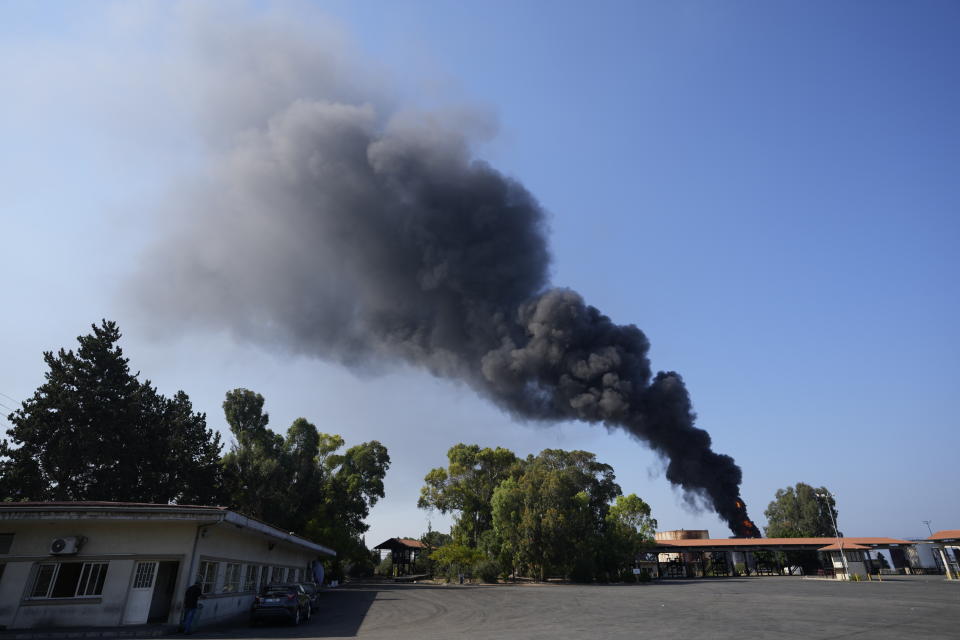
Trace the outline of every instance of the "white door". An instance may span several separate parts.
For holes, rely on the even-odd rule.
[[[123,624],[143,624],[147,622],[157,575],[158,562],[153,561],[139,562],[136,565],[130,592],[128,596],[123,620]]]

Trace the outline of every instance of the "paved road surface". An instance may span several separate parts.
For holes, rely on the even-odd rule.
[[[325,592],[322,607],[311,621],[295,628],[285,626],[225,629],[195,634],[196,638],[243,638],[478,639],[519,638],[530,639],[603,638],[686,639],[812,639],[857,638],[865,640],[906,639],[960,639],[960,583],[943,581],[942,577],[910,577],[876,583],[850,583],[794,578],[766,577],[758,578],[666,581],[649,585],[613,586],[543,585],[449,586],[377,584],[353,585]]]

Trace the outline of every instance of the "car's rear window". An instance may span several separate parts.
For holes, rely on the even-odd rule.
[[[295,589],[291,587],[266,587],[263,592],[265,594],[283,594],[294,593]]]

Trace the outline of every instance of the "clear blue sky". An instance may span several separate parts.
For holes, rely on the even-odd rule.
[[[935,529],[960,527],[960,441],[956,405],[960,392],[960,298],[958,294],[960,222],[960,5],[954,2],[436,2],[237,4],[230,13],[258,25],[278,11],[326,38],[338,32],[365,65],[376,68],[391,101],[406,106],[470,105],[496,117],[498,134],[479,148],[480,155],[525,184],[550,212],[553,283],[574,288],[619,323],[635,323],[649,335],[654,368],[678,370],[688,383],[702,427],[743,467],[745,498],[757,522],[776,489],[801,481],[830,487],[838,496],[842,529],[851,535],[920,536],[928,519]],[[225,390],[243,385],[263,393],[277,430],[302,415],[352,442],[378,437],[394,454],[385,501],[373,511],[368,542],[425,531],[427,517],[414,506],[423,473],[443,463],[445,449],[458,441],[507,446],[524,455],[548,447],[587,448],[615,467],[621,486],[648,499],[663,528],[709,528],[715,536],[729,535],[712,513],[690,513],[660,473],[655,456],[621,434],[574,423],[548,428],[517,425],[461,387],[409,371],[364,378],[324,362],[273,354],[201,332],[166,343],[130,314],[116,292],[157,224],[150,211],[178,180],[203,166],[203,145],[193,130],[189,55],[179,53],[177,30],[184,8],[160,3],[38,3],[0,1],[0,202],[4,312],[0,318],[0,403],[11,407],[42,383],[41,351],[66,346],[102,316],[120,321],[131,363],[168,393],[183,387],[216,428],[224,425],[219,406]],[[219,33],[242,40],[232,21]]]

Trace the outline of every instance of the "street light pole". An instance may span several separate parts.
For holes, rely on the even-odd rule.
[[[846,579],[849,579],[849,570],[843,547],[843,543],[839,533],[835,517],[830,502],[826,499],[834,497],[827,491],[826,493],[816,493],[815,495],[819,498],[823,498],[830,514],[841,555],[842,563]]]
[[[931,536],[932,538],[932,530],[930,526],[931,522],[930,520],[923,520],[922,522],[927,526],[930,538]]]

